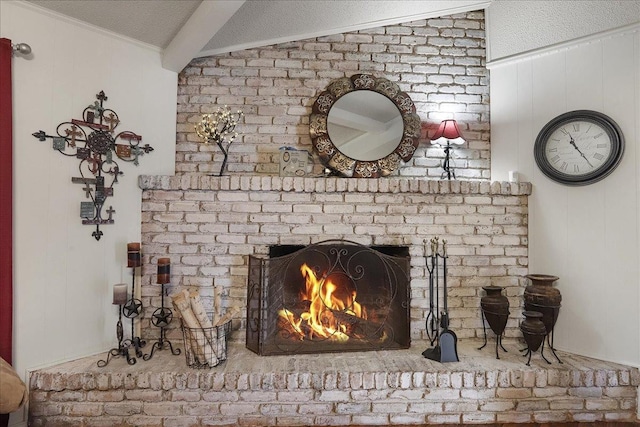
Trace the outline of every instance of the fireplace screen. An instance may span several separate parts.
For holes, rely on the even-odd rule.
[[[408,348],[410,344],[409,279],[409,262],[408,247],[368,247],[346,241],[327,241],[305,247],[280,246],[271,248],[270,258],[249,257],[246,346],[251,350],[262,355],[354,351]]]

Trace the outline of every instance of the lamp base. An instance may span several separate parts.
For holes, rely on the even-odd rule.
[[[454,170],[450,167],[451,151],[451,146],[448,141],[444,150],[445,156],[442,167],[443,167],[444,171],[441,175],[441,179],[445,179],[446,176],[447,180],[456,179]]]

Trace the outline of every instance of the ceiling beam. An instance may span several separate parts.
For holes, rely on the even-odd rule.
[[[172,40],[162,54],[162,64],[163,68],[176,72],[180,72],[202,49],[207,43],[214,36],[245,2],[245,0],[204,0],[187,21],[178,33]]]

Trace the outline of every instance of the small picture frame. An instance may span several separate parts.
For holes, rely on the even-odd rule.
[[[305,150],[298,150],[285,148],[280,150],[279,175],[282,176],[297,176],[302,177],[306,175],[309,153]]]

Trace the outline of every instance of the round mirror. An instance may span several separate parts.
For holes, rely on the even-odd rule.
[[[409,96],[391,81],[366,74],[358,74],[351,77],[334,80],[316,99],[310,119],[310,132],[314,148],[325,166],[346,177],[370,177],[387,176],[400,166],[400,161],[408,161],[413,155],[418,144],[420,132],[420,120],[415,111],[415,107]]]
[[[336,101],[330,110],[328,116],[327,131],[331,140],[340,152],[356,160],[369,161],[374,161],[385,157],[392,153],[401,141],[404,125],[400,111],[390,99],[379,93],[367,90],[361,90],[348,93]]]

